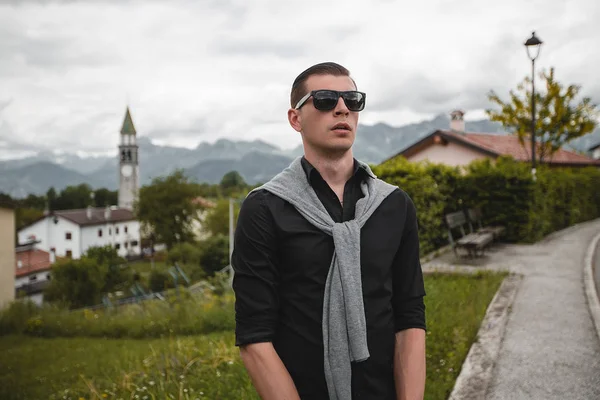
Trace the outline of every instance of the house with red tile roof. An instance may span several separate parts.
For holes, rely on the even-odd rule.
[[[35,240],[28,243],[18,245],[15,250],[16,255],[15,276],[15,289],[17,298],[25,297],[37,304],[41,305],[43,301],[43,291],[48,284],[51,278],[50,272],[54,259],[54,255],[46,251],[37,248],[38,241]]]
[[[399,156],[403,156],[410,161],[416,162],[425,160],[435,163],[439,163],[454,166],[464,166],[475,160],[488,158],[495,159],[501,156],[512,156],[516,161],[531,162],[531,147],[527,145],[523,146],[516,135],[500,134],[492,134],[465,132],[463,116],[464,112],[456,111],[451,114],[451,125],[449,130],[437,130],[392,156],[388,160]],[[559,149],[551,157],[544,159],[543,163],[555,167],[577,167],[596,166],[600,168],[600,160],[595,160],[587,156],[563,149]]]

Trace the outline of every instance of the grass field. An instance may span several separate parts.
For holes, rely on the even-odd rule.
[[[40,399],[186,399],[258,399],[251,385],[234,345],[233,333],[228,331],[205,335],[136,340],[132,339],[63,338],[47,339],[18,335],[0,337],[0,400]],[[426,399],[445,399],[450,392],[489,303],[493,297],[505,275],[485,273],[474,276],[446,275],[426,275],[427,337],[427,376]]]

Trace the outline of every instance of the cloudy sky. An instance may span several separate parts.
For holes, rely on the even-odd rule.
[[[212,142],[218,138],[249,139],[259,138],[287,149],[300,143],[299,135],[288,126],[286,116],[291,83],[304,68],[321,61],[337,61],[350,69],[360,89],[368,93],[367,109],[360,115],[363,123],[385,122],[394,125],[415,122],[459,107],[468,111],[467,117],[478,118],[489,104],[485,95],[491,88],[504,95],[531,71],[523,43],[534,29],[545,43],[536,66],[547,68],[554,65],[559,81],[583,85],[583,93],[600,103],[600,80],[597,72],[600,65],[600,3],[596,0],[539,0],[521,1],[433,0],[417,2],[382,0],[361,1],[277,0],[128,1],[110,0],[84,1],[0,0],[0,159],[43,150],[68,151],[88,154],[115,153],[125,108],[129,104],[139,134],[159,144],[194,147],[201,141]]]

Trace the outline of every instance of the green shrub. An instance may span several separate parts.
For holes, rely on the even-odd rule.
[[[178,289],[165,292],[166,300],[148,300],[138,303],[113,308],[87,309],[71,311],[53,306],[38,307],[15,303],[0,314],[0,331],[1,335],[20,333],[41,337],[95,337],[118,338],[149,338],[173,335],[187,335],[208,333],[217,331],[234,329],[235,325],[233,292],[229,291],[219,295],[208,289],[201,293],[190,294],[187,290]]]
[[[0,311],[0,335],[4,335],[14,333],[19,334],[24,332],[27,326],[27,322],[30,318],[38,313],[39,309],[37,305],[31,301],[24,299],[12,302],[4,310]]]
[[[596,168],[553,168],[542,164],[538,169],[536,181],[532,177],[529,164],[516,161],[509,157],[500,157],[495,160],[486,159],[475,161],[462,170],[438,164],[409,162],[401,156],[373,168],[374,173],[387,182],[398,186],[409,194],[415,204],[417,211],[421,249],[421,254],[425,254],[447,243],[447,229],[443,220],[446,213],[477,207],[482,208],[484,225],[501,225],[506,227],[504,240],[511,242],[533,242],[553,232],[577,223],[600,217],[600,170]]]
[[[95,260],[84,257],[78,260],[67,260],[56,263],[52,269],[52,279],[49,284],[44,293],[45,300],[59,302],[67,304],[72,308],[77,308],[94,305],[100,303],[102,296],[102,291],[105,286],[105,282],[108,271],[108,266],[104,264],[99,264]]]
[[[162,271],[157,270],[153,270],[150,274],[148,283],[151,291],[154,292],[161,292],[167,289],[175,287],[173,277],[169,273]]]
[[[167,253],[167,263],[172,266],[174,263],[196,265],[200,264],[201,251],[199,245],[195,243],[186,243],[175,244]]]
[[[455,203],[454,192],[454,187],[460,178],[460,173],[458,169],[445,166],[425,163],[411,163],[401,156],[373,168],[373,172],[381,179],[402,189],[410,196],[416,207],[418,221],[420,241],[420,251],[422,255],[434,250],[447,242],[446,229],[443,220],[443,214],[453,208],[448,205]]]
[[[211,276],[216,272],[221,270],[229,264],[229,240],[227,236],[221,235],[216,235],[208,238],[200,243],[202,254],[200,259],[200,263],[207,276]]]

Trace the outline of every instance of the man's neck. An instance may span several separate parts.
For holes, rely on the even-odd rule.
[[[350,150],[342,154],[334,156],[326,156],[318,154],[315,152],[305,151],[305,158],[317,170],[328,185],[337,192],[336,188],[341,188],[343,192],[344,184],[349,180],[353,173],[354,167],[354,160],[351,148]]]

